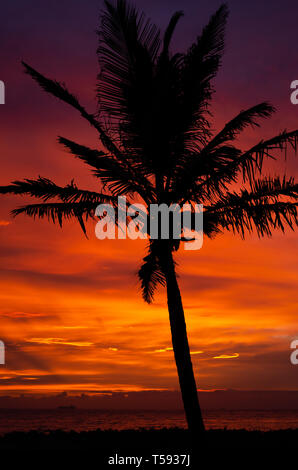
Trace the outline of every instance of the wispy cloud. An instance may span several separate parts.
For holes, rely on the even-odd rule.
[[[44,314],[40,313],[32,313],[17,311],[15,312],[8,312],[0,313],[0,317],[17,318],[17,319],[28,318],[42,317],[45,316]]]
[[[216,356],[212,357],[215,359],[230,359],[239,357],[239,353],[234,353],[236,354],[227,355],[229,354],[223,354]]]
[[[173,348],[172,347],[168,347],[166,348],[165,348],[154,350],[155,353],[161,353],[166,352],[173,351]],[[204,352],[200,350],[196,351],[191,351],[190,354],[193,355],[201,354]]]
[[[86,347],[91,346],[94,344],[92,342],[82,341],[69,341],[65,339],[61,338],[32,338],[28,340],[27,341],[27,342],[34,343],[52,345],[50,344],[62,345],[66,345],[80,347]]]
[[[169,347],[169,348],[158,349],[153,352],[159,353],[171,351],[174,349],[172,348]]]

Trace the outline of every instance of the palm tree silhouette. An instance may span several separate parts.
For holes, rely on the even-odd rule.
[[[209,106],[213,91],[211,82],[220,67],[224,44],[224,34],[228,10],[225,4],[218,9],[195,42],[186,53],[172,54],[169,49],[175,26],[184,13],[178,11],[173,15],[162,39],[158,28],[124,0],[118,0],[115,6],[106,0],[101,17],[98,53],[100,68],[97,91],[98,112],[93,114],[87,112],[74,95],[69,92],[63,84],[45,77],[24,62],[25,70],[43,89],[76,109],[99,134],[101,149],[92,149],[60,136],[58,141],[73,154],[91,167],[95,176],[99,179],[99,192],[79,189],[73,181],[64,187],[59,186],[47,178],[25,179],[0,188],[0,192],[32,196],[41,200],[39,204],[28,204],[14,210],[13,215],[25,214],[34,218],[47,218],[62,225],[64,219],[76,219],[86,235],[85,222],[94,217],[95,209],[99,203],[112,203],[116,209],[119,195],[126,195],[129,202],[140,200],[148,207],[153,203],[162,204],[202,203],[204,207],[204,234],[209,238],[227,229],[243,236],[254,231],[260,236],[269,236],[274,229],[294,228],[298,223],[297,212],[298,187],[293,178],[262,176],[263,158],[274,158],[273,149],[285,150],[289,144],[296,150],[298,131],[284,132],[268,140],[262,140],[244,152],[232,144],[244,128],[258,126],[258,118],[269,118],[274,111],[273,107],[265,102],[242,111],[214,136],[211,131]],[[157,285],[166,286],[173,347],[188,427],[195,435],[204,429],[188,342],[184,313],[176,272],[173,254],[179,248],[180,240],[149,240],[148,252],[138,273],[145,302],[151,303]]]

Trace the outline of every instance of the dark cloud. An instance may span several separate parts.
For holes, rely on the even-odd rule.
[[[127,284],[131,285],[133,280],[133,276],[130,277],[123,274],[131,272],[131,266],[129,261],[120,263],[118,260],[115,264],[118,268],[116,269],[112,267],[107,270],[100,270],[100,269],[79,274],[75,273],[66,274],[62,273],[52,273],[29,270],[13,269],[2,269],[0,272],[0,280],[12,280],[24,283],[39,285],[46,287],[54,287],[63,290],[67,288],[70,288],[82,290],[105,290],[111,288],[117,289],[117,287],[122,290],[125,280]],[[111,264],[114,264],[112,260]]]

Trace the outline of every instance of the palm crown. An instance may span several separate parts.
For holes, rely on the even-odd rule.
[[[227,5],[221,6],[197,39],[185,54],[171,54],[170,49],[171,38],[182,11],[173,15],[162,39],[157,27],[122,0],[118,0],[116,7],[108,2],[102,16],[98,53],[100,68],[97,90],[98,113],[89,114],[63,84],[45,77],[24,62],[25,70],[45,90],[76,109],[98,133],[101,143],[100,149],[92,149],[61,136],[58,141],[75,156],[91,167],[94,175],[100,182],[99,192],[78,189],[74,181],[62,188],[47,178],[28,179],[0,187],[0,192],[34,196],[42,201],[38,204],[30,204],[13,210],[14,216],[23,213],[33,217],[45,217],[62,225],[64,219],[77,219],[86,235],[85,222],[93,216],[98,203],[112,203],[116,208],[118,195],[126,195],[129,201],[141,200],[148,206],[152,203],[200,203],[204,205],[204,233],[210,238],[225,229],[244,235],[255,230],[260,236],[269,235],[276,228],[284,230],[287,225],[292,228],[298,223],[297,212],[298,187],[293,178],[261,177],[263,158],[273,158],[272,149],[284,150],[289,143],[296,151],[298,131],[284,132],[268,140],[259,142],[245,152],[234,145],[235,138],[248,126],[258,127],[260,118],[269,118],[275,109],[265,102],[242,111],[214,136],[211,131],[209,106],[213,91],[211,82],[220,67],[224,44],[224,33],[227,15]],[[139,272],[144,298],[149,303],[152,299],[156,285],[165,283],[161,256],[164,246],[160,240],[150,240],[149,251]],[[169,240],[167,246],[171,252],[179,248],[177,240]],[[232,189],[235,182],[243,186],[236,191]]]

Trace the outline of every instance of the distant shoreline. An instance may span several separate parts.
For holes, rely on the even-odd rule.
[[[149,411],[159,410],[168,411],[183,411],[180,391],[153,391],[155,390],[141,391],[115,392],[106,390],[95,394],[81,393],[68,394],[67,392],[35,395],[31,394],[7,395],[0,394],[0,409],[54,409],[58,407],[66,407],[73,406],[79,409],[93,409],[105,411],[130,411],[128,410]],[[298,390],[211,390],[209,391],[199,391],[200,402],[203,410],[266,410],[270,411],[275,410],[298,410]]]

